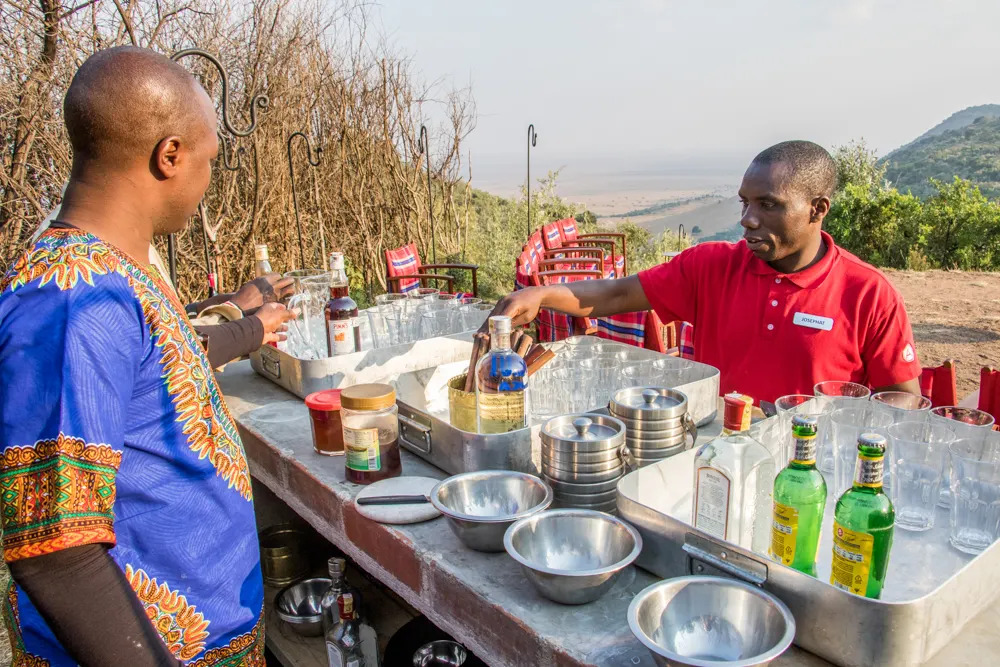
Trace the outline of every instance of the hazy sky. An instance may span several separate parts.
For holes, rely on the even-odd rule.
[[[1000,101],[1000,81],[995,74],[1000,55],[1000,2],[963,0],[626,0],[602,2],[583,0],[503,0],[495,2],[460,0],[382,0],[379,12],[386,37],[412,58],[423,77],[459,86],[471,84],[478,108],[478,125],[466,143],[475,163],[497,165],[524,159],[527,124],[534,123],[540,137],[532,159],[542,168],[564,164],[648,164],[742,166],[761,148],[787,138],[809,138],[830,148],[862,136],[883,155],[920,134],[959,109],[972,105]]]

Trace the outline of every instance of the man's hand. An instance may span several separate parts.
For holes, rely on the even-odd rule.
[[[260,307],[252,317],[260,319],[263,325],[264,333],[263,344],[285,340],[287,335],[283,332],[287,331],[287,322],[296,318],[297,314],[294,309],[290,310],[280,303],[270,302]]]
[[[280,301],[292,294],[294,282],[292,278],[282,278],[278,273],[272,273],[254,280],[243,285],[230,300],[245,313],[260,307],[265,304]]]
[[[542,304],[543,288],[529,287],[512,293],[502,298],[489,316],[505,315],[511,317],[513,327],[517,327],[531,323],[535,319]],[[488,331],[488,319],[480,331]]]

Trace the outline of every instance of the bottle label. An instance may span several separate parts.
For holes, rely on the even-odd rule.
[[[799,513],[797,509],[774,501],[773,506],[773,513],[771,543],[771,556],[777,562],[789,565],[794,561],[799,519]]]
[[[345,320],[329,320],[328,332],[330,339],[330,348],[333,356],[348,354],[355,352],[355,344],[353,326],[354,322],[353,318]]]
[[[816,436],[795,436],[794,441],[794,452],[792,462],[801,465],[815,465],[817,449]]]
[[[489,422],[491,429],[504,429],[502,430],[492,430],[488,432],[508,432],[522,428],[526,425],[525,418],[525,390],[516,390],[497,393],[477,393],[477,408],[481,422]]]
[[[878,488],[883,485],[884,469],[884,456],[869,457],[859,453],[856,465],[855,484],[859,486],[870,488]]]
[[[328,641],[327,646],[329,667],[345,667],[344,664],[342,654],[338,647]]]
[[[722,539],[727,539],[727,532],[731,482],[726,474],[714,468],[703,466],[696,469],[695,508],[695,527],[715,537]]]
[[[346,467],[352,470],[363,472],[381,470],[380,459],[379,437],[377,428],[354,429],[345,426],[343,430],[345,446]]]
[[[830,584],[837,588],[861,596],[865,596],[868,586],[874,540],[873,536],[867,533],[848,530],[835,521],[834,526],[834,539],[832,565]]]

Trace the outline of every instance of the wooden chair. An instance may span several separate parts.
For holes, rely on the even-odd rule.
[[[591,243],[599,241],[603,243],[611,242],[610,254],[615,275],[612,277],[623,277],[627,275],[627,249],[626,234],[619,232],[603,232],[580,234],[578,228],[576,220],[572,218],[567,218],[562,220],[556,221],[561,233],[563,245],[570,245],[574,243]],[[615,238],[619,241],[621,247],[620,251],[615,251]]]
[[[433,272],[439,270],[457,269],[471,272],[472,288],[472,296],[478,296],[478,284],[477,277],[478,265],[468,264],[425,264],[421,263],[415,242],[386,252],[386,278],[389,292],[406,293],[422,285],[426,285],[428,281],[445,281],[447,293],[454,293],[454,276]]]
[[[515,267],[515,289],[588,279],[598,279],[604,275],[602,254],[599,250],[596,256],[576,255],[551,259],[544,259],[544,253],[538,251],[533,240],[534,233],[517,259]],[[588,318],[577,318],[556,311],[542,308],[535,320],[538,342],[552,342],[576,335],[587,334],[593,327],[593,321]],[[572,253],[579,252],[571,249]]]

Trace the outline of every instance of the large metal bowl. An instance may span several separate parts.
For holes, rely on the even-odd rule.
[[[688,576],[661,581],[641,591],[632,601],[627,612],[628,623],[633,634],[650,650],[657,665],[689,665],[697,667],[747,667],[766,663],[776,658],[788,648],[795,635],[795,621],[789,609],[779,599],[757,587],[731,579],[711,576]]]
[[[431,504],[447,518],[455,535],[467,546],[477,551],[500,552],[504,550],[504,535],[507,528],[517,520],[536,514],[548,508],[553,499],[553,491],[544,481],[530,474],[499,470],[464,473],[450,477],[437,484],[430,493]]]
[[[520,564],[527,578],[544,597],[563,604],[585,604],[598,599],[612,587],[622,571],[636,559],[641,551],[642,541],[638,533],[626,523],[605,513],[590,510],[564,509],[544,512],[517,522],[508,529],[504,537],[504,545],[508,554]]]
[[[303,636],[315,637],[323,635],[323,628],[321,606],[322,598],[331,585],[331,579],[318,577],[302,580],[288,585],[279,592],[275,599],[275,606],[278,616],[284,621],[297,633]]]

